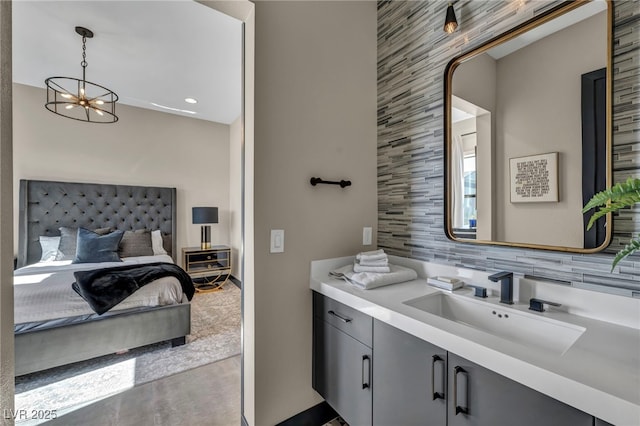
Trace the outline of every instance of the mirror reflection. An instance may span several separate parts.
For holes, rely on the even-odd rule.
[[[584,252],[601,250],[609,243],[610,231],[605,218],[588,234],[581,209],[586,200],[609,184],[610,166],[610,119],[607,75],[609,64],[608,32],[609,10],[607,1],[565,5],[507,34],[455,59],[448,65],[446,74],[447,210],[447,235],[454,240]]]

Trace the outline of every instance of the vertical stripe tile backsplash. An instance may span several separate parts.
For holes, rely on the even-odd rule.
[[[640,209],[625,210],[614,216],[614,233],[611,246],[602,253],[585,255],[526,249],[458,243],[448,240],[444,232],[444,141],[443,120],[444,68],[452,58],[557,5],[560,1],[535,0],[459,0],[455,7],[460,27],[453,35],[446,35],[442,29],[448,1],[378,1],[378,245],[389,253],[422,260],[429,260],[485,270],[508,270],[539,277],[571,282],[574,286],[627,295],[640,294],[640,256],[634,255],[621,262],[614,272],[610,272],[613,254],[640,232]],[[613,132],[614,182],[625,180],[628,176],[640,177],[640,2],[615,0],[614,5],[613,46]]]

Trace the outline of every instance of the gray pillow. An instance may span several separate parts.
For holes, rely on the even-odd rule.
[[[152,256],[154,254],[152,244],[151,233],[149,230],[139,229],[141,230],[129,231],[125,231],[118,251],[119,256],[123,257]]]
[[[104,236],[83,228],[79,228],[77,232],[77,240],[76,255],[72,263],[90,263],[113,262],[122,262],[117,252],[119,244],[123,237],[123,231],[115,231]]]
[[[76,257],[76,252],[78,228],[60,227],[59,230],[61,234],[58,249],[58,253],[55,260],[72,260]],[[105,228],[99,228],[92,231],[100,235],[104,235],[110,233],[112,228],[109,227]]]

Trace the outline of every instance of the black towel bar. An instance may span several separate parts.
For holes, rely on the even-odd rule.
[[[338,185],[342,188],[344,188],[348,186],[351,186],[351,182],[350,180],[330,181],[326,181],[321,178],[312,177],[310,180],[311,185],[315,186],[318,184],[325,184]]]

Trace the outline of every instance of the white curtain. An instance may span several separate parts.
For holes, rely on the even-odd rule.
[[[452,197],[452,224],[454,228],[459,228],[464,226],[463,220],[464,216],[463,206],[464,200],[464,154],[462,140],[459,135],[454,135],[452,142],[451,180],[452,178],[451,187],[453,192]]]

